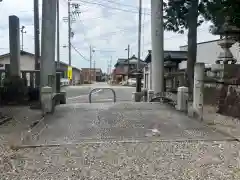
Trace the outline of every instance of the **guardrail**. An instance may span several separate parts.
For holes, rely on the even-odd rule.
[[[89,94],[89,103],[92,103],[92,94],[94,91],[101,90],[111,90],[113,94],[113,100],[115,104],[116,100],[116,92],[111,88],[95,88],[91,90]]]

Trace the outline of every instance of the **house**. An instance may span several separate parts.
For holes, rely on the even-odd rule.
[[[215,62],[218,58],[218,55],[223,51],[221,47],[218,44],[219,39],[215,40],[198,43],[197,46],[197,57],[196,61],[199,62],[203,62],[206,64],[215,64]],[[230,49],[234,57],[237,60],[237,64],[240,60],[240,50],[239,43],[235,43]],[[180,69],[184,69],[187,67],[186,62],[182,62],[180,65]],[[185,46],[180,46],[180,50],[183,51],[187,51],[188,47],[187,45],[183,45]]]
[[[20,51],[20,70],[30,71],[35,69],[35,58],[34,54],[24,51]],[[6,68],[10,63],[10,53],[6,53],[8,54],[4,54],[0,55],[0,64],[2,65],[0,68],[1,69],[6,69]],[[72,67],[73,74],[72,76],[72,80],[74,84],[78,84],[82,81],[80,81],[81,70],[75,67]],[[62,75],[62,78],[67,78],[67,74],[68,64],[63,62],[60,62],[60,70],[64,72]],[[57,67],[57,62],[55,62],[55,63]]]
[[[90,68],[82,68],[82,72],[83,80],[85,83],[88,82],[98,82],[102,81],[102,78],[103,74],[101,68],[91,68],[91,70],[90,72]]]
[[[182,62],[187,60],[187,51],[171,51],[165,50],[164,53],[164,73],[170,73],[179,71],[179,66]],[[144,60],[147,65],[144,68],[144,88],[151,89],[152,73],[152,64],[151,53],[151,49],[150,51],[149,49],[148,54]],[[165,81],[167,87],[174,87],[178,85],[180,80],[178,79],[177,78],[174,82],[172,78],[168,79],[169,78],[165,77],[166,81],[166,83]]]
[[[119,58],[114,66],[113,74],[112,74],[114,82],[115,81],[120,82],[127,79],[128,78],[134,78],[136,77],[135,73],[137,72],[137,67],[138,59],[134,54],[129,60],[127,59]],[[142,70],[146,63],[142,60],[140,60],[140,70]]]

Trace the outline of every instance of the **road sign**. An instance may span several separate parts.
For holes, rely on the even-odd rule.
[[[72,80],[72,67],[70,66],[68,66],[68,79],[71,80]]]

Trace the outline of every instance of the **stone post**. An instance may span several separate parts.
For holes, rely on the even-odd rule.
[[[197,63],[195,64],[194,73],[194,81],[193,98],[193,109],[197,116],[202,120],[203,112],[203,99],[204,81],[204,74],[205,64],[203,63]]]
[[[178,87],[177,98],[177,103],[176,108],[177,110],[187,112],[188,108],[188,88],[186,87]]]
[[[9,16],[9,39],[10,57],[10,76],[13,77],[20,77],[20,34],[19,23],[19,19],[17,16],[13,15],[14,16]]]
[[[142,92],[133,92],[132,95],[132,101],[135,102],[140,102],[142,97]]]
[[[164,92],[164,41],[163,16],[163,0],[151,0],[151,29],[152,49],[152,55],[151,53],[152,61],[152,86],[151,88],[154,92],[156,94]]]
[[[154,96],[154,91],[152,90],[148,90],[148,99],[147,97],[148,101],[149,102],[150,102]]]
[[[41,62],[40,71],[41,83],[41,87],[50,86],[51,86],[54,93],[56,92],[56,77],[55,56],[55,43],[56,23],[56,0],[43,0],[42,5],[42,27],[41,48]],[[51,81],[51,85],[49,81],[49,79]]]

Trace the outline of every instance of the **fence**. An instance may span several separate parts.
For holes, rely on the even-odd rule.
[[[215,112],[225,115],[240,118],[240,65],[236,64],[226,64],[219,66],[221,68],[216,70],[208,68],[205,69],[204,85],[203,94],[203,98],[204,108],[212,107],[217,111]],[[176,93],[178,87],[183,85],[184,79],[184,72],[173,72],[171,73],[165,74],[165,82],[166,92],[172,92],[172,94]]]
[[[40,80],[40,71],[38,70],[24,70],[22,71],[21,72],[21,78],[23,78],[24,82],[26,87],[35,88],[39,86],[37,85],[38,83],[39,85],[38,80]],[[4,83],[4,79],[8,76],[8,73],[4,70],[0,70],[0,87],[3,87]]]

